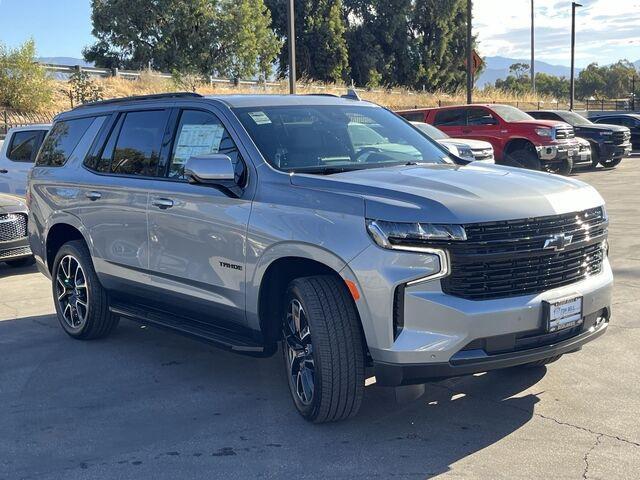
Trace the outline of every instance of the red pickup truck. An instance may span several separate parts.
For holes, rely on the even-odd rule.
[[[417,121],[432,124],[452,137],[467,138],[481,140],[491,143],[494,149],[496,163],[563,174],[569,174],[573,166],[573,160],[580,149],[572,127],[564,122],[543,120],[537,120],[526,113],[512,106],[495,104],[475,104],[439,108],[398,111],[397,113],[409,121]]]

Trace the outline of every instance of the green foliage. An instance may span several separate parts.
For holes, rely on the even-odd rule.
[[[260,73],[266,76],[281,44],[270,27],[271,17],[262,0],[92,0],[93,34],[99,41],[84,50],[85,59],[103,67],[137,69],[151,67],[157,70],[195,72],[205,75],[213,74],[226,76],[247,77]]]
[[[29,112],[39,111],[47,108],[52,103],[52,82],[47,76],[45,70],[36,63],[36,52],[34,40],[29,40],[19,47],[11,49],[0,43],[0,104],[20,111]]]
[[[68,80],[69,90],[69,96],[72,102],[72,103],[81,104],[89,102],[98,101],[103,99],[103,88],[92,80],[87,72],[80,70],[72,74]]]
[[[589,64],[578,76],[576,83],[576,96],[579,98],[587,98],[591,97],[598,98],[620,99],[629,97],[631,92],[632,87],[631,80],[633,76],[637,74],[635,67],[629,62],[625,60],[621,60],[614,64],[607,66],[600,66],[596,63]]]
[[[295,0],[296,45],[296,72],[299,77],[328,82],[336,82],[348,79],[349,69],[349,54],[345,37],[346,25],[343,14],[342,0]],[[267,0],[267,4],[273,15],[273,27],[279,36],[284,40],[279,57],[279,73],[282,78],[288,75],[289,66],[287,32],[287,2],[280,0]]]
[[[588,98],[623,99],[629,98],[632,86],[631,80],[636,71],[633,65],[624,59],[614,64],[601,67],[594,63],[581,71],[576,80],[576,98],[584,100]],[[529,65],[525,63],[517,63],[510,66],[511,74],[504,79],[498,79],[495,83],[495,88],[518,94],[530,93],[531,89],[530,77],[527,73],[529,69]],[[559,77],[539,72],[536,76],[536,90],[539,95],[552,96],[558,99],[568,99],[570,92],[570,81],[564,77]]]
[[[202,77],[198,74],[186,72],[182,72],[175,70],[172,73],[172,82],[177,91],[181,91],[196,92],[197,90],[203,83]]]

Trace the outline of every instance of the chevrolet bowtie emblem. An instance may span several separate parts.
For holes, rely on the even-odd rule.
[[[563,233],[561,234],[556,234],[545,240],[543,249],[550,249],[558,251],[560,250],[564,250],[567,246],[571,244],[574,235],[567,235]]]

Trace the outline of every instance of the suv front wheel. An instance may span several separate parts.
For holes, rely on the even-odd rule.
[[[83,241],[77,240],[68,242],[62,246],[55,257],[52,274],[52,287],[55,307],[59,322],[67,334],[76,339],[92,339],[105,337],[117,326],[118,317],[113,316],[109,310],[107,294],[97,278],[88,248]]]
[[[324,275],[300,278],[291,282],[285,296],[282,346],[289,387],[296,408],[304,418],[315,423],[321,423],[346,419],[356,414],[360,407],[364,390],[365,364],[363,340],[356,308],[342,280],[337,277]]]

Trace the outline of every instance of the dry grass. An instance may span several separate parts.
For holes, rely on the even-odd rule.
[[[454,93],[435,92],[431,93],[397,89],[388,91],[383,90],[359,91],[360,96],[365,99],[393,109],[404,109],[465,103],[466,97],[464,90]],[[95,80],[103,89],[103,95],[105,99],[129,96],[177,91],[179,90],[173,81],[144,73],[136,81],[122,78],[108,78]],[[198,93],[209,95],[248,94],[288,94],[288,82],[282,81],[279,85],[266,87],[252,85],[212,84],[214,85],[203,84],[197,89]],[[517,96],[511,93],[492,89],[474,91],[474,101],[481,103],[520,103],[532,105],[540,101],[551,101],[544,98],[535,98],[530,95]],[[347,87],[340,85],[309,83],[298,83],[297,91],[302,94],[323,93],[340,95],[345,93]],[[69,99],[65,92],[69,90],[66,82],[56,81],[57,86],[52,107],[52,113],[66,110],[71,107]]]

